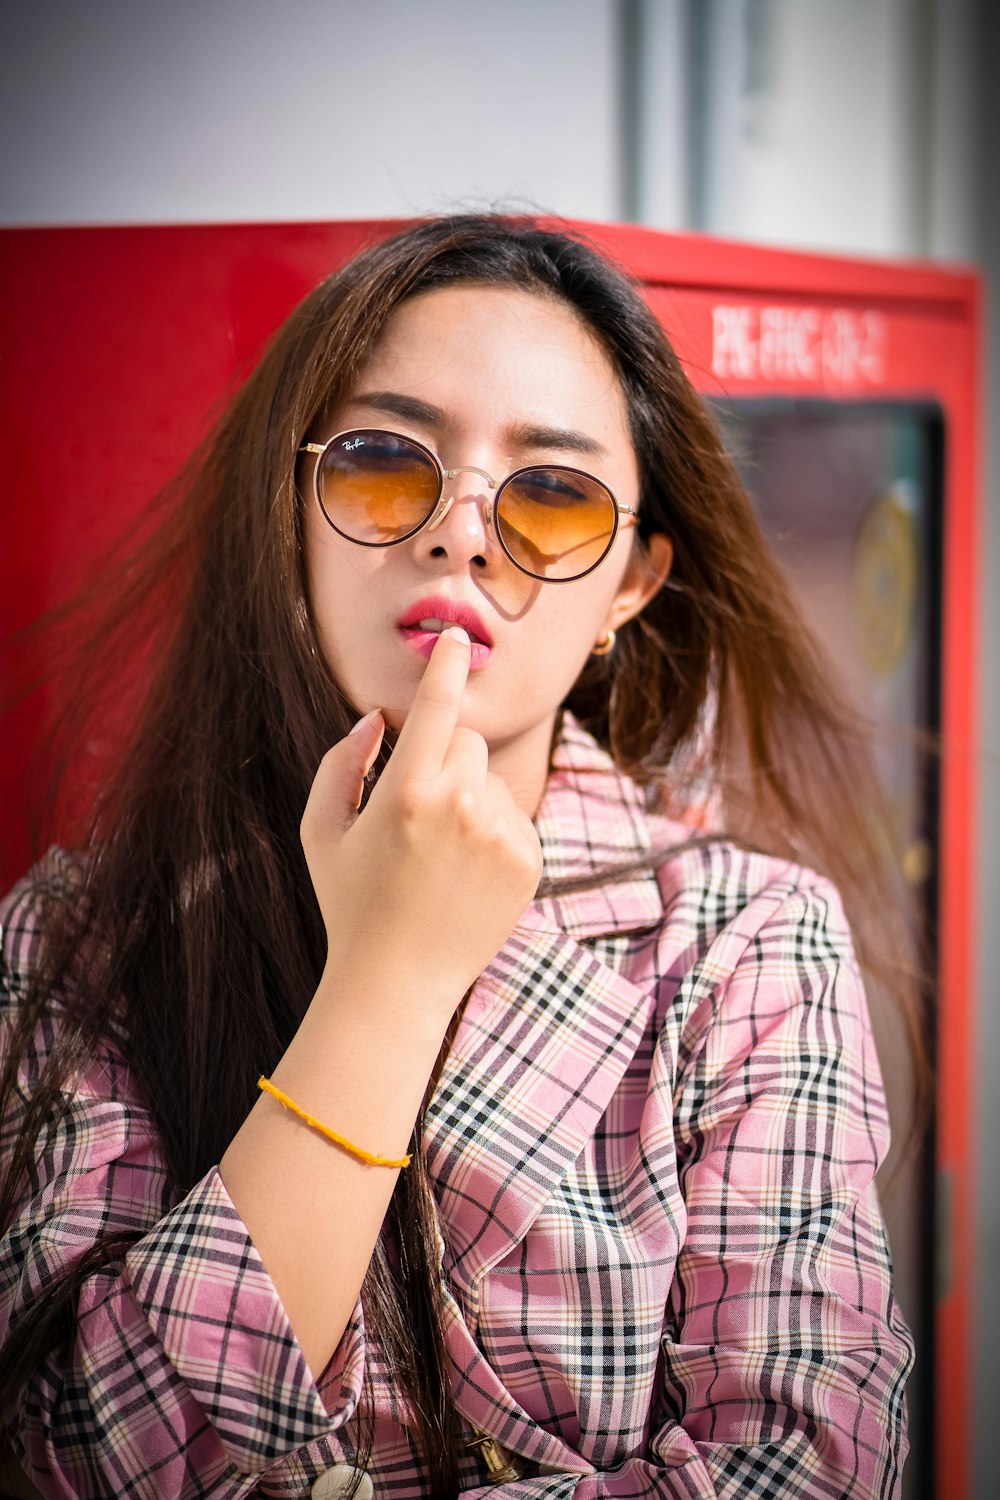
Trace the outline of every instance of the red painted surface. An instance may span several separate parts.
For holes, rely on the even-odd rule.
[[[976,810],[975,760],[977,636],[979,289],[974,275],[922,266],[805,255],[633,228],[591,225],[590,237],[642,278],[696,385],[710,394],[933,399],[943,411],[946,435],[943,659],[938,1100],[938,1164],[954,1176],[953,1283],[938,1304],[935,1359],[937,1494],[951,1496],[969,1492],[973,1153],[971,1136],[975,1013],[972,962]],[[59,600],[91,559],[176,471],[274,327],[308,289],[369,237],[392,226],[351,223],[0,231],[0,396],[5,538],[0,553],[0,636],[6,637]],[[44,701],[17,710],[0,739],[2,881],[8,885],[29,858],[21,802],[30,745],[44,723]]]

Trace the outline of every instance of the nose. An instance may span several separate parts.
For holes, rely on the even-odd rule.
[[[481,568],[486,566],[496,546],[493,524],[491,491],[496,483],[486,471],[471,466],[444,471],[444,485],[441,500],[432,518],[414,540],[425,555],[436,558],[444,558],[463,566],[471,562]]]

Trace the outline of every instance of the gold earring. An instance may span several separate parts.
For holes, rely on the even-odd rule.
[[[602,656],[609,654],[612,650],[614,646],[616,638],[616,634],[615,630],[608,628],[604,636],[592,647],[592,654]]]

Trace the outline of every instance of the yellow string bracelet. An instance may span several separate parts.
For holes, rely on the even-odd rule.
[[[398,1159],[391,1159],[369,1152],[327,1126],[304,1110],[263,1075],[258,1078],[258,1088],[270,1095],[280,1104],[325,1138],[359,1160],[366,1164],[390,1168],[406,1168],[410,1163],[412,1157],[408,1154]]]

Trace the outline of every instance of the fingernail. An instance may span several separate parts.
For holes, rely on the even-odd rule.
[[[467,631],[462,626],[454,625],[449,627],[442,633],[451,637],[467,645],[471,645],[471,640]]]
[[[358,732],[366,725],[371,722],[378,710],[372,710],[355,723],[349,732],[349,736]]]

